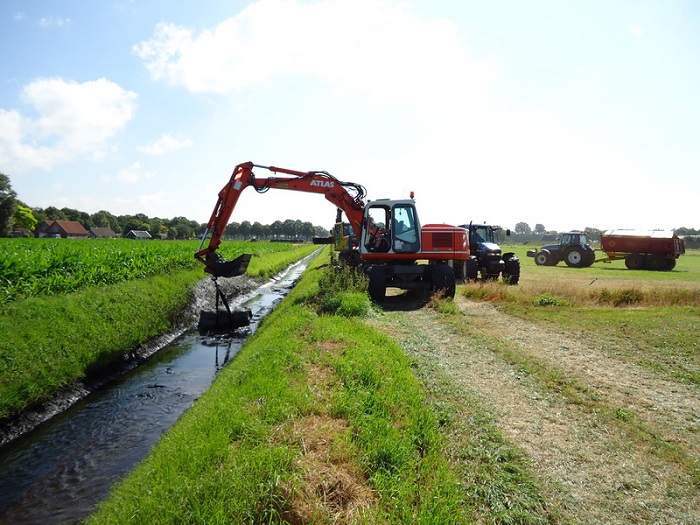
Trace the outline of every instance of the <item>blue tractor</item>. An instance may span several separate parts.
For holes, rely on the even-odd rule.
[[[472,257],[472,263],[467,277],[471,279],[477,279],[480,274],[481,280],[494,280],[501,277],[505,283],[512,285],[518,284],[520,277],[520,260],[513,252],[502,253],[501,247],[496,243],[496,233],[501,227],[484,224],[476,224],[470,223],[459,226],[469,231],[470,250]],[[510,230],[505,230],[506,235],[510,237]]]

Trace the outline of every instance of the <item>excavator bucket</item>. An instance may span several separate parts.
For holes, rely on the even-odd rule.
[[[241,275],[245,273],[248,267],[252,254],[244,254],[231,261],[224,262],[222,259],[214,261],[210,261],[208,265],[211,274],[215,277],[233,277]]]

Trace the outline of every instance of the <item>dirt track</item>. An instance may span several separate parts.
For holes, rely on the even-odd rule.
[[[700,454],[700,399],[696,388],[664,380],[645,369],[602,351],[589,341],[568,336],[563,345],[561,335],[548,327],[504,314],[489,304],[471,302],[458,296],[456,302],[465,314],[462,330],[445,323],[445,317],[426,307],[410,311],[390,311],[371,323],[397,340],[413,358],[426,361],[449,377],[458,392],[477,396],[483,409],[493,416],[504,436],[530,458],[544,498],[567,522],[593,524],[700,524],[700,499],[687,462],[677,458],[698,458]],[[548,370],[557,370],[566,380],[583,386],[583,395],[591,400],[590,404],[575,403],[564,395],[548,388],[532,374],[525,373],[507,357],[511,351]],[[676,455],[660,451],[664,443],[674,444]],[[623,416],[619,421],[601,414],[617,412]]]

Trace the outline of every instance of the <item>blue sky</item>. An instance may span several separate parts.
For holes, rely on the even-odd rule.
[[[115,1],[4,0],[0,5],[0,170],[8,176],[19,198],[31,207],[64,206],[92,213],[104,209],[117,215],[141,213],[164,218],[183,216],[205,223],[235,164],[247,161],[299,170],[323,170],[366,187],[370,198],[404,198],[414,190],[422,222],[489,222],[512,228],[521,221],[551,229],[700,227],[700,2],[676,0],[521,0],[396,0]],[[261,196],[251,189],[245,191],[231,220],[269,223],[290,218],[331,226],[336,210],[320,196],[273,190]]]

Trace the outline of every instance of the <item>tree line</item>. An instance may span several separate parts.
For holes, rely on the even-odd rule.
[[[59,208],[52,206],[46,208],[30,207],[19,199],[11,187],[9,178],[0,172],[0,237],[9,237],[13,230],[22,229],[33,232],[37,226],[45,221],[77,221],[87,229],[94,227],[104,227],[109,228],[119,235],[124,236],[131,230],[146,231],[154,238],[183,240],[198,238],[202,233],[206,225],[181,216],[168,219],[153,217],[140,213],[133,215],[115,215],[103,209],[93,214],[71,208]],[[228,223],[223,236],[233,239],[246,239],[253,238],[270,240],[281,239],[290,239],[309,240],[315,236],[329,236],[329,229],[322,226],[315,226],[311,223],[288,219],[283,221],[278,220],[268,225],[247,221]]]

